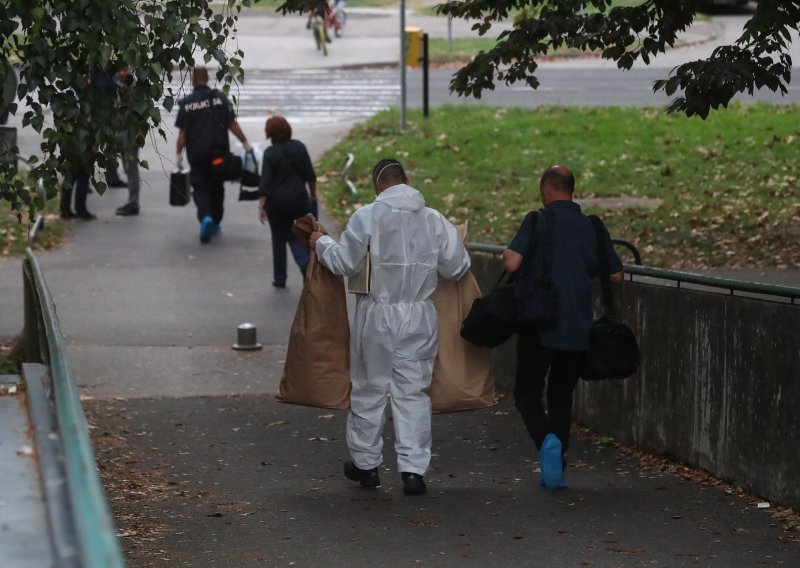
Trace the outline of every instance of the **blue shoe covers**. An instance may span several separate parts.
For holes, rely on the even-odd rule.
[[[221,233],[221,225],[219,224],[214,223],[212,229],[212,235],[215,236],[219,236]]]
[[[201,223],[199,236],[201,243],[208,243],[211,239],[213,232],[214,223],[210,215],[203,218]]]
[[[540,449],[541,479],[541,485],[549,489],[566,488],[563,466],[561,447],[561,443],[557,436],[551,433],[547,435]]]

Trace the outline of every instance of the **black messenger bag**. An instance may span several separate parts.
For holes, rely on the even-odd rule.
[[[631,329],[623,323],[615,320],[612,291],[609,276],[609,261],[604,240],[603,222],[596,216],[592,215],[590,219],[594,225],[600,262],[600,274],[605,315],[593,323],[590,332],[590,346],[585,358],[584,365],[581,375],[583,379],[589,381],[609,379],[624,379],[635,373],[640,367],[640,352],[636,338]]]

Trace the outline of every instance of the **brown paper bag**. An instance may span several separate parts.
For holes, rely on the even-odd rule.
[[[491,370],[490,349],[476,346],[465,340],[460,335],[461,324],[469,311],[475,299],[481,297],[481,292],[476,279],[470,270],[460,281],[449,281],[440,277],[435,291],[432,297],[437,313],[439,322],[439,345],[434,367],[432,382],[429,392],[434,412],[439,413],[484,408],[495,404],[493,375]],[[466,226],[458,226],[459,234],[465,240]]]
[[[349,351],[350,335],[345,291],[343,278],[335,275],[323,267],[318,261],[315,252],[311,250],[306,282],[304,286],[291,329],[283,376],[276,397],[280,402],[315,407],[344,409],[349,407],[350,382],[349,371]],[[326,233],[310,214],[295,221],[295,234],[307,243],[314,226]]]

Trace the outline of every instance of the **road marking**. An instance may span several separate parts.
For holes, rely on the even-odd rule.
[[[269,114],[281,114],[291,122],[301,123],[318,122],[331,122],[367,118],[383,110],[397,105],[400,93],[398,71],[391,69],[379,69],[333,70],[272,71],[247,71],[243,85],[233,85],[229,94],[235,98],[237,115],[240,122],[249,123],[264,121]],[[176,84],[171,86],[179,99],[189,91]]]

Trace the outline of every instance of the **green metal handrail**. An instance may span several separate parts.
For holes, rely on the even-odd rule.
[[[51,375],[55,410],[64,452],[67,490],[72,518],[76,528],[81,565],[86,568],[123,568],[125,564],[106,497],[102,487],[88,433],[88,427],[72,372],[67,360],[66,351],[55,307],[38,262],[32,250],[27,248],[23,265],[25,292],[25,338],[26,361],[49,364]]]
[[[633,280],[633,275],[666,280],[674,281],[679,289],[683,283],[684,284],[727,289],[732,296],[737,292],[773,296],[787,298],[793,304],[800,299],[800,288],[781,285],[743,281],[680,271],[641,266],[625,265],[625,273]]]
[[[728,290],[732,296],[736,292],[783,298],[788,299],[792,305],[800,299],[800,288],[780,285],[742,281],[731,279],[686,272],[635,265],[623,264],[625,273],[632,282],[634,276],[640,276],[676,282],[676,286],[680,288],[682,284],[687,284]],[[497,245],[493,245],[477,243],[468,243],[467,248],[473,252],[483,252],[497,256],[503,253],[504,247]],[[612,239],[615,244],[621,244],[624,242]]]

